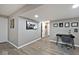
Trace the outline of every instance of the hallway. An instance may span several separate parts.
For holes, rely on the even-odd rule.
[[[31,44],[19,49],[16,49],[15,47],[8,43],[0,43],[0,55],[79,55],[79,48],[76,47],[75,51],[74,49],[68,49],[65,47],[61,48],[61,47],[60,43],[59,45],[54,44],[56,43],[50,42],[49,43],[49,38],[44,38],[42,39],[41,39],[36,42]]]

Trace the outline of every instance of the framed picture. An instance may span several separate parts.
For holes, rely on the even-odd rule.
[[[78,27],[78,22],[72,22],[71,25],[73,27]]]
[[[58,27],[58,23],[54,23],[53,26],[54,27]]]
[[[69,22],[65,22],[65,27],[70,27],[70,23]]]
[[[74,29],[74,32],[78,33],[78,29]]]
[[[59,23],[59,27],[63,27],[63,23]]]
[[[14,28],[14,19],[11,19],[10,22],[10,28]]]
[[[31,29],[35,29],[33,30],[37,29],[37,23],[33,22],[26,21],[26,29],[30,30]]]

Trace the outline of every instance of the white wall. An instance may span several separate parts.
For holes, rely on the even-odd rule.
[[[74,40],[76,45],[79,45],[79,18],[73,19],[75,18],[71,19],[65,20],[67,19],[63,20],[64,19],[53,21],[52,21],[50,25],[50,39],[56,41],[57,37],[56,39],[56,35],[57,33],[62,34],[68,34],[70,29],[71,31],[71,35],[72,33],[75,37],[75,39]],[[60,27],[62,28],[58,27],[53,27],[53,23],[59,23],[62,22],[65,24],[65,22],[70,22],[70,23],[74,22],[78,22],[78,27],[73,27],[70,26],[69,28],[63,27],[64,28]],[[74,30],[76,28],[78,29],[78,33],[75,33]]]
[[[18,21],[17,17],[11,17],[9,19],[9,42],[13,43],[14,45],[18,46]],[[10,28],[10,20],[12,20],[14,18],[14,28]]]
[[[42,37],[45,37],[45,22],[42,22]]]
[[[4,17],[1,16],[0,19],[0,43],[3,42],[7,42],[8,40],[8,18]]]
[[[20,18],[17,19],[19,20],[18,27],[18,40],[19,46],[23,45],[37,39],[41,37],[41,23],[38,23],[38,29],[36,30],[26,30],[26,20],[28,19],[24,19],[20,17]]]
[[[26,30],[26,21],[27,19],[19,17],[12,17],[9,19],[9,42],[10,42],[16,46],[17,47],[19,47],[30,42],[39,38],[41,38],[41,23],[36,22],[38,23],[38,29],[36,30]],[[10,28],[10,20],[13,18],[14,18],[14,29],[12,28]]]

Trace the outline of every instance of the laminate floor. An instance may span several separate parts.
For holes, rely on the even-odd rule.
[[[72,49],[71,47],[71,49],[67,49],[67,47],[63,47],[62,49],[61,44],[56,45],[56,43],[48,41],[51,39],[47,38],[44,38],[39,40],[38,41],[24,47],[19,49],[17,49],[13,46],[7,42],[3,43],[0,43],[0,55],[79,55],[79,49],[77,46],[76,49]]]

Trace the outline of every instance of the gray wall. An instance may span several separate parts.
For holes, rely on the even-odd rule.
[[[69,30],[71,30],[71,35],[72,33],[75,37],[75,39],[74,40],[76,45],[79,45],[79,18],[71,18],[67,19],[55,20],[50,23],[50,39],[56,41],[56,35],[57,33],[62,34],[69,34]],[[78,27],[72,27],[71,26],[67,28],[68,27],[62,27],[64,28],[60,27],[62,28],[58,27],[53,27],[53,23],[59,23],[62,22],[65,24],[65,22],[70,22],[70,23],[74,22],[78,22]],[[74,30],[76,28],[78,29],[78,33],[75,33]]]
[[[9,42],[13,43],[14,45],[18,46],[18,20],[16,16],[15,19],[14,17],[10,17],[9,20]],[[10,28],[10,20],[12,19],[14,18],[14,23],[14,28]]]
[[[38,29],[36,30],[26,30],[26,20],[28,20],[20,17],[18,19],[18,40],[19,46],[23,45],[37,39],[41,37],[41,23],[38,23]],[[31,21],[30,19],[29,21]]]
[[[7,42],[8,40],[8,18],[4,17],[5,16],[0,16],[0,42]]]

